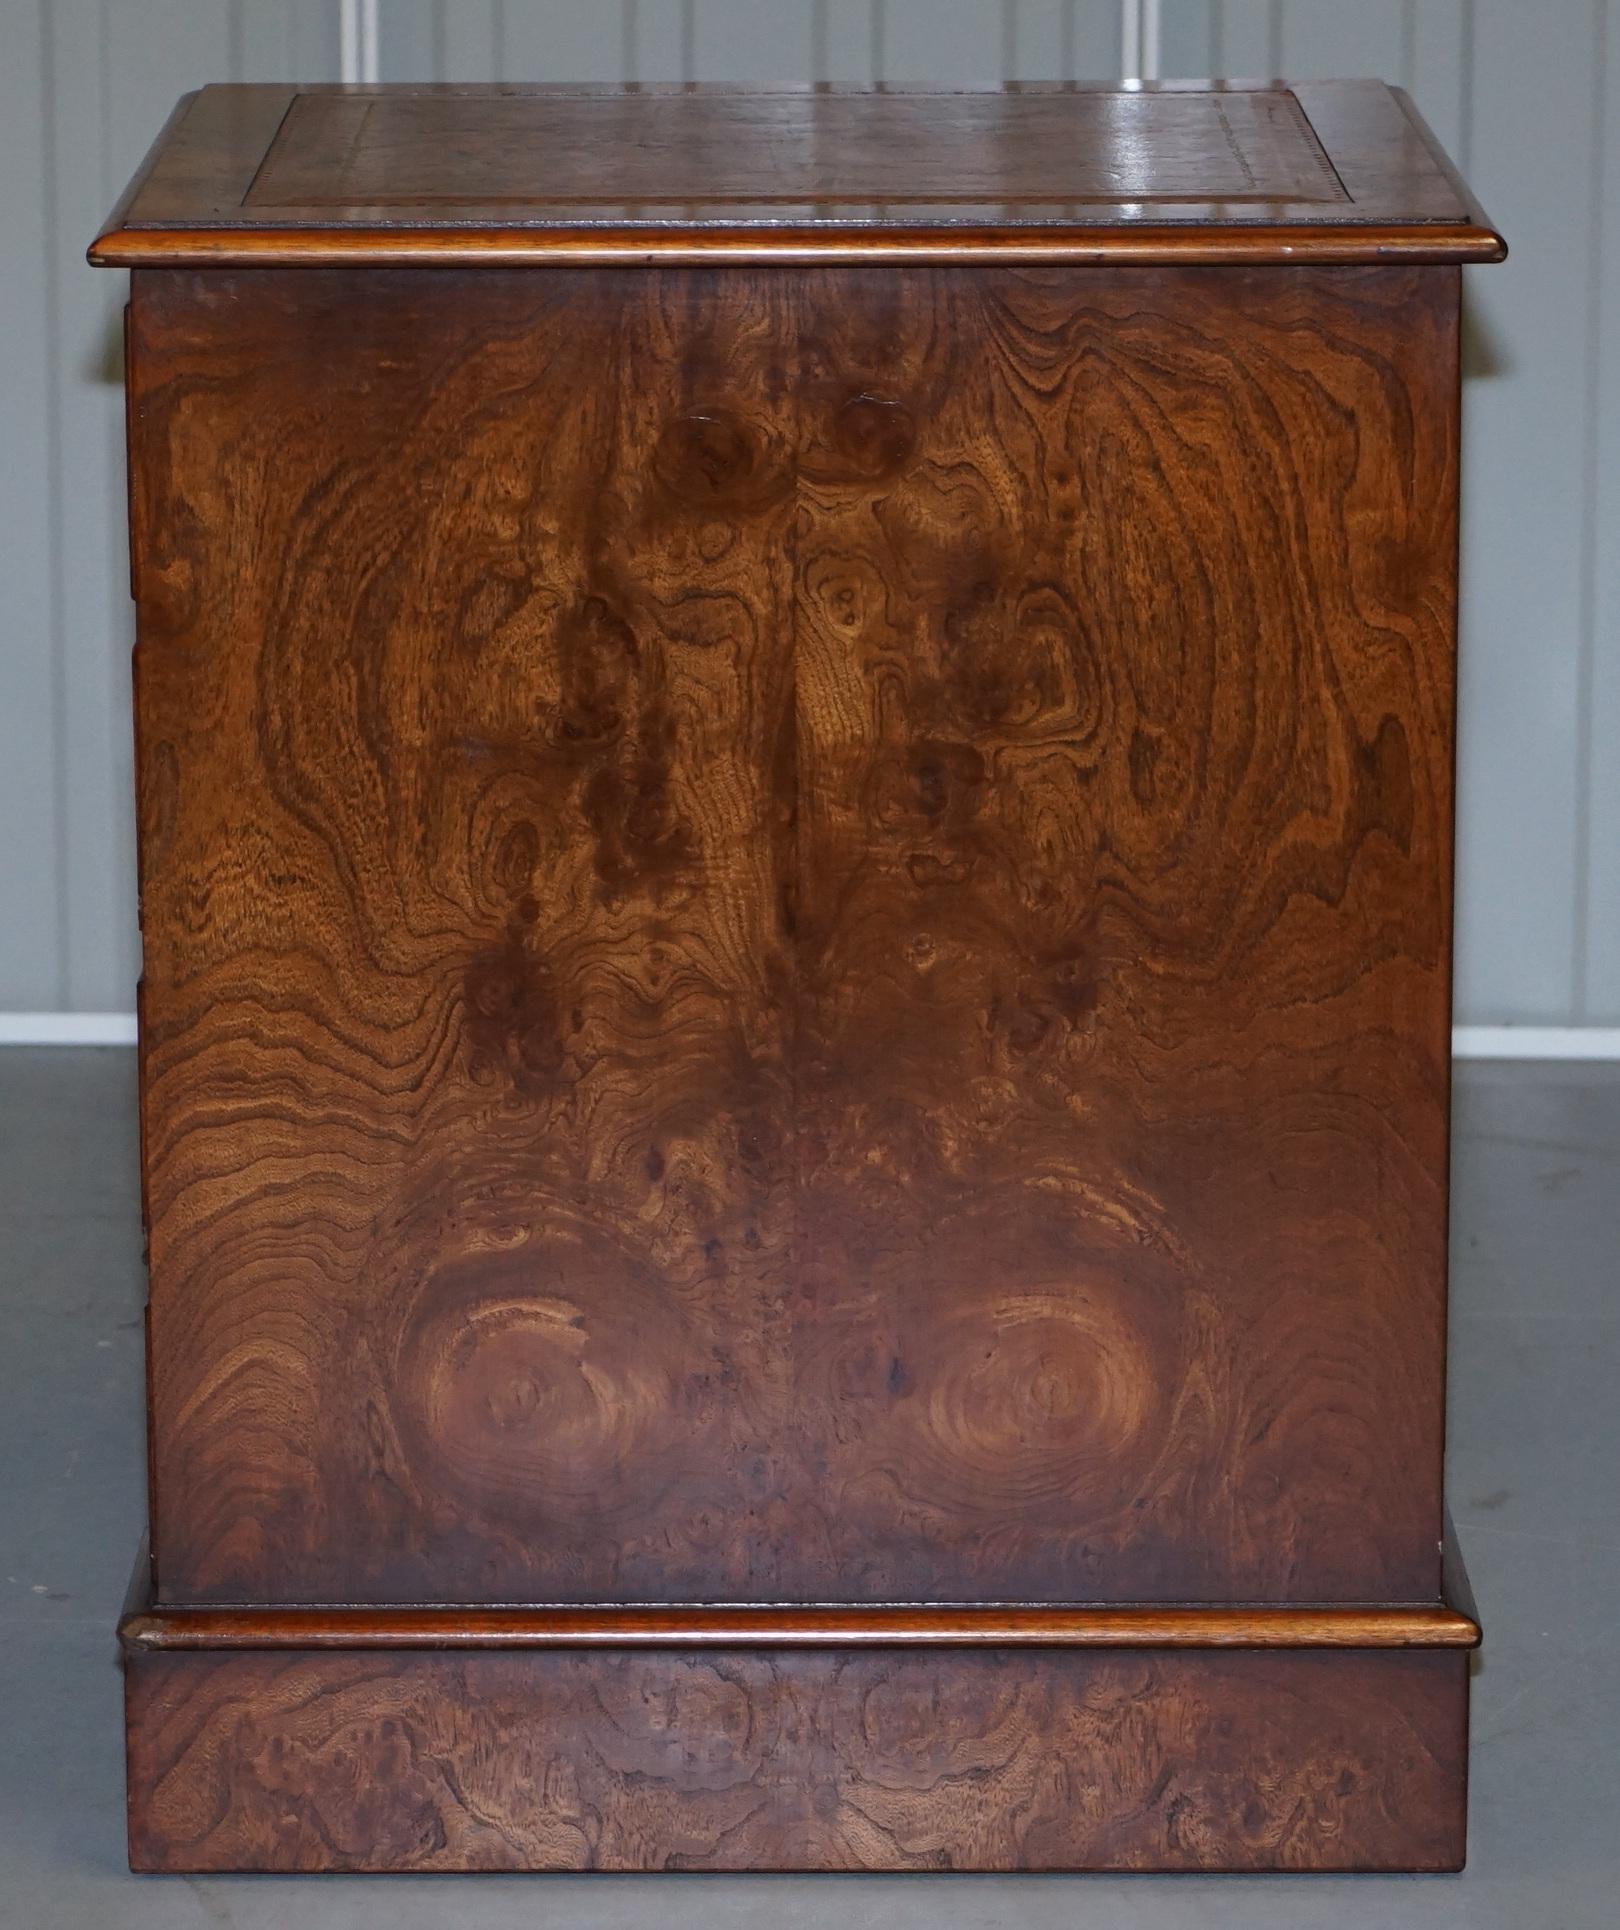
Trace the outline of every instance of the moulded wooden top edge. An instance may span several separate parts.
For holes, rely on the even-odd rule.
[[[945,226],[872,230],[849,225],[708,229],[600,226],[536,230],[438,227],[433,229],[262,228],[257,230],[126,228],[105,232],[88,251],[92,264],[127,268],[647,266],[783,266],[863,262],[934,264],[1160,262],[1170,264],[1484,264],[1506,258],[1502,236],[1490,227],[1429,224],[1385,227],[1343,224],[1238,229],[1166,224],[1157,226],[975,229]]]
[[[474,265],[905,259],[965,262],[1017,255],[1032,260],[1319,261],[1490,261],[1506,248],[1407,99],[1380,81],[1015,84],[999,90],[568,86],[211,86],[185,98],[89,253],[92,262],[123,266]],[[1119,185],[1155,143],[1099,133],[1091,149],[1012,121],[1015,162],[991,164],[1001,133],[932,154],[932,170],[915,168],[891,129],[874,128],[865,172],[822,163],[827,135],[812,139],[807,169],[783,162],[770,112],[755,145],[762,167],[726,181],[692,160],[681,190],[604,165],[580,181],[562,180],[572,162],[530,162],[520,190],[500,141],[484,143],[473,163],[453,140],[442,166],[430,156],[399,181],[396,156],[419,156],[413,121],[357,151],[387,157],[347,171],[344,143],[312,132],[346,100],[419,102],[631,99],[638,96],[780,103],[817,96],[953,102],[1001,97],[1249,96],[1285,92],[1294,104],[1273,129],[1288,157],[1227,181],[1195,141],[1195,157],[1132,187]],[[945,163],[953,154],[974,155],[989,171],[969,179]],[[647,175],[633,128],[624,152]],[[1108,191],[1095,193],[1090,166],[1101,169]],[[1281,152],[1261,136],[1255,157]],[[545,120],[528,133],[544,142]]]
[[[129,1650],[298,1649],[462,1649],[827,1647],[1388,1648],[1472,1648],[1481,1640],[1474,1618],[1442,1604],[1296,1606],[1183,1605],[1071,1606],[542,1607],[142,1608],[125,1615],[119,1637]]]

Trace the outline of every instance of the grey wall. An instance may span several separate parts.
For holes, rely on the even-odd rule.
[[[1474,1024],[1620,1025],[1620,325],[1620,0],[1161,0],[1164,74],[1380,74],[1408,85],[1514,244],[1507,266],[1469,272],[1458,1017]],[[336,78],[338,0],[0,0],[0,405],[0,566],[7,589],[0,632],[0,1011],[127,1011],[135,982],[127,725],[129,613],[123,585],[121,406],[116,381],[118,278],[83,266],[83,245],[179,92],[208,78]],[[1121,8],[1113,0],[435,0],[381,0],[383,78],[887,79],[972,84],[1012,77],[1106,76],[1119,71]]]
[[[134,916],[129,679],[132,628],[126,571],[120,317],[127,279],[85,265],[87,244],[181,92],[209,80],[336,76],[337,30],[330,0],[0,0],[0,584],[0,1011],[131,1011],[138,968]]]

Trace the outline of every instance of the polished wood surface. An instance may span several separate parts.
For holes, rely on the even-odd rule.
[[[1457,283],[1437,271],[837,272],[806,275],[177,273],[139,277],[132,319],[155,1537],[158,1599],[181,1602],[1438,1602],[1443,1335]]]
[[[144,1793],[131,1835],[134,1866],[154,1870],[657,1870],[1450,1869],[1460,1864],[1465,1786],[1467,1657],[1454,1653],[820,1653],[801,1651],[681,1655],[133,1655],[127,1674],[132,1780]]]
[[[301,94],[294,99],[243,201],[261,212],[315,208],[579,208],[706,204],[1033,204],[1167,202],[1349,203],[1347,195],[1291,92],[1128,92],[1099,90],[1016,93],[696,93],[688,91]],[[893,155],[906,153],[905,177],[897,181]]]
[[[1478,1646],[1481,1631],[1471,1616],[1450,1607],[1135,1607],[877,1607],[728,1607],[586,1608],[140,1609],[119,1627],[125,1648],[172,1650],[245,1649],[445,1649],[797,1647],[958,1647],[1368,1649]]]
[[[928,95],[701,90],[208,88],[182,105],[93,254],[134,265],[128,338],[142,923],[141,1058],[153,1542],[125,1617],[132,1860],[143,1869],[1453,1869],[1463,1854],[1468,1649],[1479,1633],[1442,1512],[1460,271],[1502,245],[1403,97],[1376,84]]]
[[[1025,85],[986,93],[630,87],[208,88],[189,99],[92,250],[93,259],[130,264],[178,262],[500,261],[902,259],[1430,260],[1497,259],[1503,246],[1403,96],[1377,82],[1258,86],[1187,82],[1131,88]]]

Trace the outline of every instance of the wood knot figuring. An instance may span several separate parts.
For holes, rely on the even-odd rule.
[[[744,508],[769,498],[775,481],[755,433],[734,411],[723,407],[705,407],[681,412],[668,422],[659,437],[653,458],[653,470],[669,494],[707,510],[717,507]]]
[[[911,411],[899,401],[862,391],[846,400],[836,412],[832,430],[833,444],[859,474],[870,479],[894,474],[908,462],[917,441],[916,423]]]

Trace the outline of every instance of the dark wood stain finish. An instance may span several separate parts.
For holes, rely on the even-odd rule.
[[[128,327],[143,930],[142,1103],[149,1248],[152,1562],[127,1621],[133,1855],[149,1868],[1433,1868],[1461,1859],[1465,1647],[1479,1633],[1441,1569],[1459,274],[1484,220],[1388,89],[913,97],[880,110],[832,97],[441,90],[207,90],[176,123],[97,251],[137,267]],[[531,205],[537,140],[599,113],[667,131],[671,193],[711,181],[674,233],[644,214],[604,230]],[[1047,205],[1101,182],[1180,195],[1211,115],[1257,195],[1147,226],[1116,208],[1076,229]],[[739,213],[737,168],[773,193],[842,196],[830,226]],[[974,159],[962,192],[1034,197],[954,225],[923,207],[954,154]],[[348,198],[384,178],[416,202],[369,211]]]

